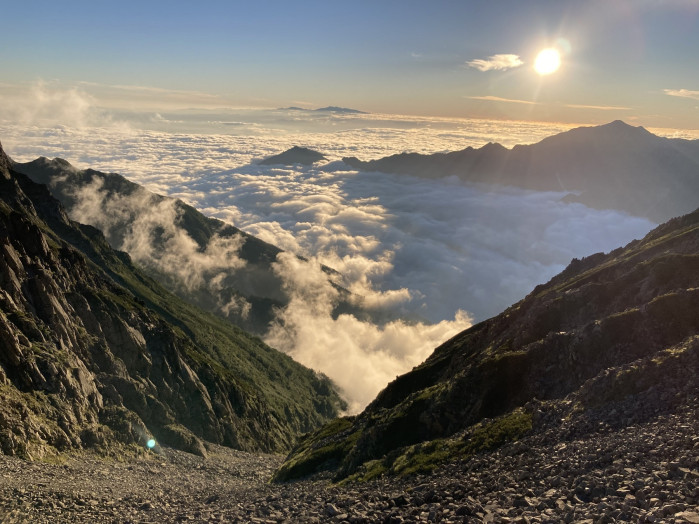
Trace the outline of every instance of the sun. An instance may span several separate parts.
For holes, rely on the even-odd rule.
[[[541,75],[548,75],[553,73],[559,69],[561,62],[560,52],[553,48],[546,48],[539,52],[535,60],[534,68],[537,73]]]

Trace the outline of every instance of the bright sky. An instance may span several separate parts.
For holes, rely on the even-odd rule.
[[[0,37],[0,101],[6,103],[38,81],[87,93],[103,107],[130,109],[248,106],[267,107],[339,105],[376,113],[590,123],[600,123],[618,119],[647,126],[697,129],[699,123],[699,0],[511,0],[485,1],[448,0],[256,1],[198,1],[122,0],[118,2],[27,0],[3,3]],[[537,74],[533,65],[540,50],[553,47],[560,52],[561,68],[548,75]]]

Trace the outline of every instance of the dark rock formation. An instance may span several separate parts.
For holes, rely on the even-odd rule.
[[[299,433],[306,432],[335,414],[343,404],[328,382],[250,335],[176,298],[133,266],[127,254],[112,250],[97,229],[70,221],[61,205],[49,193],[47,188],[12,170],[12,164],[0,148],[0,448],[3,453],[33,457],[69,449],[106,446],[116,443],[143,443],[153,435],[159,442],[203,454],[205,440],[241,449],[275,451],[286,449]]]

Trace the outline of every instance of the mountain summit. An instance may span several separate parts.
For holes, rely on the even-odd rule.
[[[4,178],[9,179],[10,177],[10,170],[13,164],[9,157],[7,156],[2,147],[2,145],[0,142],[0,173]]]
[[[279,154],[267,158],[259,162],[262,165],[274,165],[278,164],[283,165],[291,165],[295,164],[310,165],[326,159],[326,157],[320,153],[311,149],[297,146],[293,146],[293,147]]]

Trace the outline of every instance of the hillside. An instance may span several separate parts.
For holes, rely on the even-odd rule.
[[[699,391],[699,211],[664,223],[642,239],[611,252],[574,260],[564,271],[497,316],[476,325],[438,347],[424,363],[390,383],[360,415],[337,420],[301,440],[277,474],[278,481],[330,469],[336,477],[371,478],[384,473],[402,474],[428,470],[445,460],[469,457],[531,434],[548,436],[549,442],[559,443],[595,430],[599,422],[617,431],[679,409],[696,409]]]
[[[129,252],[137,265],[166,288],[207,311],[214,313],[255,334],[264,335],[275,316],[275,310],[288,306],[289,297],[283,281],[273,267],[280,249],[220,220],[208,217],[182,201],[156,194],[118,174],[101,172],[91,169],[79,170],[63,159],[50,160],[42,157],[30,162],[13,164],[15,170],[48,187],[52,195],[63,204],[70,216],[81,222],[97,227],[114,249]],[[349,313],[365,319],[368,313],[355,305],[348,292],[336,285],[341,294],[334,314]],[[331,268],[324,268],[330,280],[336,273]]]
[[[97,229],[70,221],[61,205],[40,185],[13,170],[11,161],[0,148],[0,399],[0,445],[1,453],[35,458],[71,449],[94,448],[113,453],[114,444],[143,444],[151,435],[160,443],[205,455],[204,440],[244,450],[280,451],[288,448],[297,436],[337,414],[343,404],[329,381],[234,326],[177,298],[135,267],[127,254],[113,250]]]
[[[514,146],[511,150],[493,142],[477,149],[470,147],[460,151],[427,155],[412,153],[404,153],[370,161],[361,161],[353,156],[342,160],[354,169],[404,174],[427,178],[440,178],[455,176],[467,183],[505,185],[540,191],[568,192],[566,200],[580,202],[590,207],[625,211],[633,215],[646,217],[656,222],[663,222],[675,216],[693,211],[699,202],[699,140],[668,139],[654,135],[642,127],[633,127],[619,120],[601,126],[576,128],[544,139],[536,144]]]

